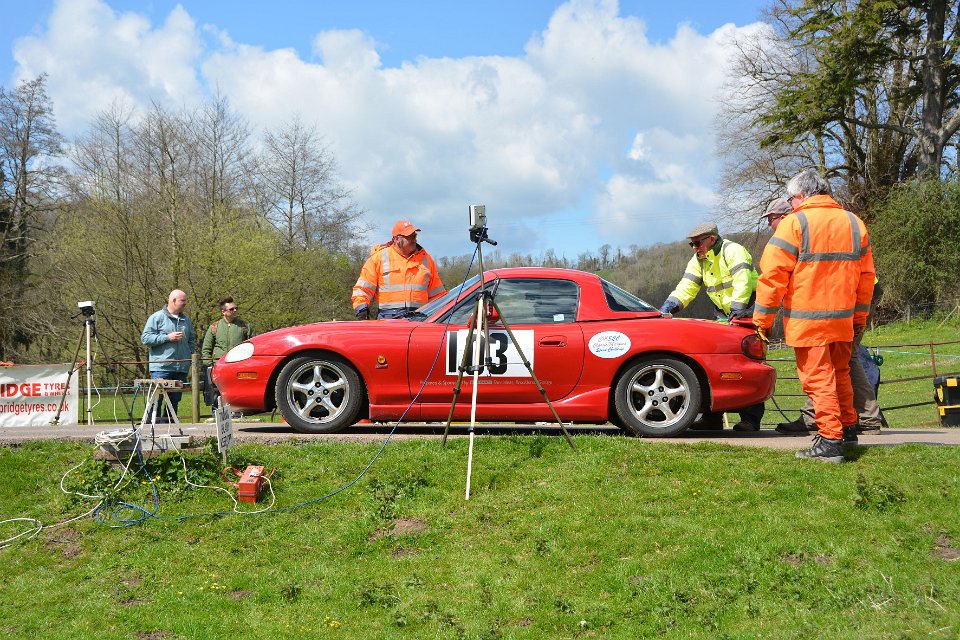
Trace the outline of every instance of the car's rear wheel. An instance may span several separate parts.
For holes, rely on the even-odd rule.
[[[639,360],[627,369],[618,380],[615,390],[614,406],[619,425],[635,435],[658,437],[663,437],[675,435],[687,429],[694,421],[700,409],[701,395],[700,383],[695,373],[687,364],[671,357],[652,357]]]
[[[334,355],[312,355],[298,357],[290,361],[282,369],[275,387],[278,408],[286,421],[297,431],[309,433],[326,433],[335,432],[355,423],[363,404],[364,389],[359,376],[353,367],[343,359]]]

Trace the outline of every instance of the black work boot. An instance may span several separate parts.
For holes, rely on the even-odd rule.
[[[843,440],[839,439],[828,439],[818,434],[814,438],[813,443],[810,449],[802,450],[796,452],[795,457],[800,458],[815,459],[823,462],[838,463],[844,461],[843,447]]]
[[[846,445],[852,444],[853,445],[858,445],[858,429],[857,425],[853,425],[849,426],[843,426],[843,438],[842,443]]]
[[[790,422],[777,423],[778,424],[774,431],[784,435],[797,436],[805,436],[809,435],[808,429],[802,417]]]

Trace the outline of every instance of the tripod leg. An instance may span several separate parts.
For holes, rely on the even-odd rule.
[[[120,388],[120,384],[121,382],[118,370],[115,369],[115,381],[117,385],[117,391],[120,395],[124,408],[132,423],[133,407],[127,405],[125,395]],[[95,323],[92,326],[92,332],[98,346],[98,348],[104,359],[108,362],[110,361],[97,332]]]
[[[552,403],[547,396],[546,392],[535,374],[531,365],[523,352],[510,327],[508,322],[501,312],[495,301],[491,299],[490,303],[496,311],[511,341],[517,350],[524,365],[534,381],[538,390],[554,416],[566,440],[573,450],[578,451],[563,422],[559,417]]]
[[[147,388],[147,391],[145,395],[145,407],[141,422],[138,428],[141,428],[148,424],[148,420],[155,422],[156,418],[155,407],[155,383],[150,383]]]
[[[479,382],[479,375],[481,368],[481,347],[479,343],[481,339],[487,339],[486,346],[486,360],[489,361],[489,347],[487,319],[486,311],[487,297],[482,293],[477,306],[477,312],[479,327],[472,346],[474,355],[472,399],[471,404],[471,420],[469,430],[468,462],[465,493],[465,500],[469,500],[471,487],[473,453],[475,433],[476,411]]]
[[[81,331],[70,370],[68,372],[68,377],[55,415],[52,421],[54,425],[58,424],[63,408],[69,388],[71,378],[77,366],[80,350],[83,343],[85,332],[85,328],[80,330]]]
[[[468,331],[464,351],[458,369],[458,375],[455,386],[453,398],[441,443],[441,447],[445,447],[455,408],[457,404],[459,396],[461,392],[464,373],[467,369],[468,358],[471,353],[470,347],[476,326],[476,321],[479,304],[472,313],[468,321]]]

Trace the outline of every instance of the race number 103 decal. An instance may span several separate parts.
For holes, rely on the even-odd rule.
[[[481,375],[489,375],[509,377],[531,377],[508,333],[503,330],[489,330],[491,366],[485,368]],[[473,344],[467,344],[468,330],[448,331],[446,358],[446,375],[457,375],[460,364],[463,360],[464,350],[468,352],[467,361],[468,366],[474,364]],[[515,330],[513,333],[532,369],[534,365],[534,330]],[[484,336],[480,335],[481,362],[485,359]],[[475,335],[471,342],[477,341]]]

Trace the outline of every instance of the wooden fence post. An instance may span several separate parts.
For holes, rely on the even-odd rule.
[[[193,352],[191,359],[190,375],[191,379],[192,403],[192,421],[195,425],[200,422],[200,400],[199,369],[199,354]]]

